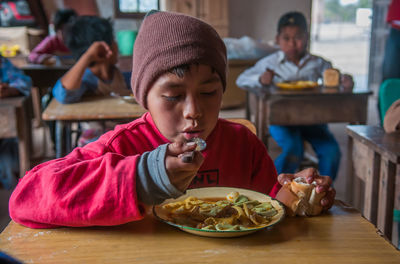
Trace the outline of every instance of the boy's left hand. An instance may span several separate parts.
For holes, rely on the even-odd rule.
[[[341,84],[344,90],[346,91],[350,91],[352,90],[354,86],[354,82],[352,76],[348,74],[342,74],[341,77]]]
[[[323,208],[323,210],[327,210],[331,208],[333,204],[336,193],[335,188],[331,187],[332,181],[329,176],[321,176],[315,168],[307,168],[295,174],[280,174],[278,177],[278,182],[283,186],[285,183],[290,182],[295,178],[302,177],[306,179],[307,183],[311,184],[314,180],[317,184],[316,191],[317,193],[326,192],[325,197],[321,199],[321,205]]]

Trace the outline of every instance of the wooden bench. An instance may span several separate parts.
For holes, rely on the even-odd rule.
[[[370,221],[390,240],[396,245],[398,245],[398,226],[395,224],[393,230],[393,214],[394,210],[400,210],[400,133],[385,133],[382,127],[372,126],[359,125],[355,126],[347,126],[348,142],[347,184],[347,199],[352,205],[361,211],[364,216]]]

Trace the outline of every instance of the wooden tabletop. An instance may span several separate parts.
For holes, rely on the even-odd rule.
[[[380,154],[386,156],[395,163],[400,163],[400,132],[386,133],[382,127],[376,126],[356,125],[347,126],[347,131],[348,135],[361,141]]]
[[[138,104],[128,103],[119,98],[99,96],[85,97],[81,102],[70,104],[60,104],[54,97],[42,115],[43,120],[50,121],[54,120],[77,121],[103,120],[126,119],[132,119],[140,117],[140,116],[147,111]]]
[[[271,96],[271,95],[290,96],[315,96],[324,95],[328,96],[341,95],[357,95],[364,94],[369,95],[373,92],[369,90],[359,90],[361,89],[355,90],[356,89],[350,90],[346,90],[340,87],[329,87],[319,86],[314,88],[302,89],[284,89],[274,86],[272,86],[265,89],[264,88],[265,94]]]
[[[201,237],[186,233],[164,223],[158,222],[149,214],[144,220],[112,227],[70,228],[48,229],[30,229],[11,222],[0,235],[0,248],[5,252],[27,263],[211,263],[328,263],[400,263],[400,253],[391,245],[379,235],[373,225],[363,218],[356,210],[338,202],[329,213],[321,216],[309,218],[286,218],[280,223],[267,230],[263,230],[247,236],[236,238],[213,238]]]

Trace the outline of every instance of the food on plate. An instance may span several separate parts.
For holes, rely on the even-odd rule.
[[[319,193],[316,192],[316,182],[309,184],[306,182],[304,178],[298,177],[283,186],[282,187],[276,196],[276,200],[277,199],[287,206],[287,214],[292,216],[296,215],[307,216],[312,216],[320,214],[322,210],[322,207],[320,201],[325,196],[325,192]]]
[[[192,196],[187,197],[185,200],[176,202],[168,203],[161,207],[166,211],[170,221],[176,224],[206,230],[230,231],[237,230],[248,230],[263,227],[269,224],[273,217],[278,214],[279,208],[275,208],[271,202],[260,202],[256,200],[251,200],[246,196],[242,195],[237,192],[231,192],[224,198],[204,198],[200,199]]]
[[[335,87],[339,86],[340,82],[340,74],[339,70],[332,68],[330,69],[326,69],[323,74],[323,82],[324,86],[329,87]]]
[[[318,83],[313,81],[304,81],[301,80],[299,81],[281,82],[274,84],[278,87],[282,89],[301,89],[314,88],[318,86]]]

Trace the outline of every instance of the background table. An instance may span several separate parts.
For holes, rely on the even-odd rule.
[[[7,253],[27,263],[211,263],[291,263],[381,263],[400,263],[400,252],[378,234],[374,226],[362,217],[356,210],[338,202],[328,214],[310,218],[287,218],[270,229],[260,231],[251,235],[237,238],[213,238],[201,237],[189,234],[156,220],[150,215],[143,220],[119,226],[107,227],[75,228],[43,229],[29,229],[12,222],[6,228],[0,235],[0,248]]]
[[[15,57],[10,59],[13,64],[20,69],[27,75],[32,79],[32,98],[34,114],[36,122],[36,125],[42,125],[41,114],[42,114],[41,99],[46,93],[50,92],[52,87],[54,86],[58,79],[62,77],[73,65],[69,62],[65,65],[61,60],[57,60],[57,62],[55,65],[51,65],[35,64],[29,63],[27,57],[21,56]]]
[[[72,148],[71,141],[71,122],[92,121],[121,121],[125,120],[130,121],[139,117],[147,111],[139,105],[128,103],[118,98],[105,96],[92,96],[83,98],[82,101],[71,104],[60,104],[54,97],[42,115],[43,120],[48,121],[56,121],[56,156],[61,157],[70,152]]]
[[[30,97],[21,96],[17,97],[13,97],[5,98],[0,99],[0,138],[9,138],[18,137],[19,162],[20,176],[22,177],[26,171],[30,169],[30,156],[32,145],[31,123],[28,109],[29,107]]]
[[[348,139],[347,188],[348,200],[357,208],[362,211],[364,216],[377,226],[385,235],[390,240],[396,245],[398,245],[398,225],[393,231],[393,210],[400,210],[400,133],[385,133],[382,127],[372,126],[347,126]]]
[[[353,91],[347,92],[340,89],[319,87],[314,89],[296,90],[285,90],[274,87],[270,87],[258,92],[258,94],[251,92],[247,93],[248,99],[246,112],[247,118],[253,121],[257,128],[257,133],[259,137],[266,145],[268,142],[268,125],[309,125],[342,122],[356,124],[365,124],[367,119],[368,96],[373,93],[370,91]]]

